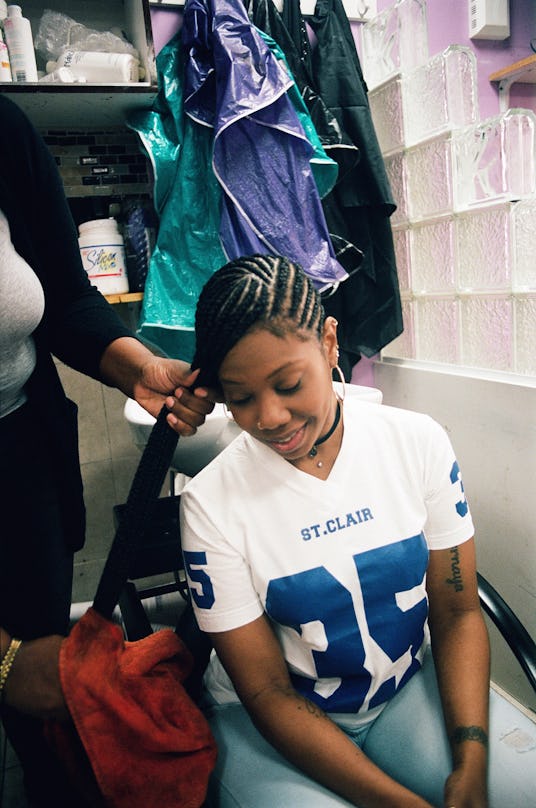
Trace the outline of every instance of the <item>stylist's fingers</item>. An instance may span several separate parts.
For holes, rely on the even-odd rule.
[[[214,402],[209,396],[208,392],[202,390],[193,392],[183,388],[177,388],[173,396],[169,396],[166,400],[166,405],[169,409],[169,413],[167,419],[169,425],[183,436],[187,436],[195,434],[197,428],[203,424],[207,415],[214,409]]]

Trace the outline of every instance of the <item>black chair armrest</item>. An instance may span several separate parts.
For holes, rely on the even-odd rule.
[[[481,574],[477,572],[478,592],[482,608],[496,626],[518,660],[532,688],[536,691],[536,644],[518,618],[494,587]]]

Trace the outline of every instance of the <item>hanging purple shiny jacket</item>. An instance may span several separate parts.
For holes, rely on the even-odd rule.
[[[184,81],[184,110],[195,122],[214,128],[213,169],[223,191],[220,235],[224,251],[229,259],[252,253],[281,254],[299,263],[321,291],[345,279],[348,275],[335,257],[318,192],[309,162],[312,150],[287,92],[293,81],[277,61],[255,27],[251,23],[241,0],[187,0],[184,11],[183,40],[188,56]]]

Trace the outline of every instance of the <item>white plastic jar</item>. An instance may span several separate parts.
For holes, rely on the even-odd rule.
[[[113,218],[87,221],[79,225],[79,244],[83,265],[92,283],[105,295],[125,293],[129,290],[123,237],[119,232],[117,221]]]

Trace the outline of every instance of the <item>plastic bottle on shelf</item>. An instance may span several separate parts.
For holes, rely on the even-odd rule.
[[[39,79],[40,83],[77,83],[82,81],[82,79],[77,79],[69,68],[65,68],[61,67],[51,73],[48,73]]]
[[[4,41],[1,28],[0,29],[0,82],[12,82],[12,76],[8,49]]]
[[[38,82],[36,61],[30,21],[22,15],[22,8],[17,5],[7,5],[7,16],[4,22],[4,30],[10,59],[12,78],[14,82]]]
[[[63,67],[70,69],[77,79],[83,78],[89,83],[134,83],[139,81],[140,77],[139,61],[130,54],[66,50],[60,56],[57,61],[48,61],[45,69],[49,73]]]
[[[92,283],[105,295],[127,293],[129,289],[123,238],[119,231],[117,221],[112,217],[84,222],[79,225],[79,243],[83,265]]]

